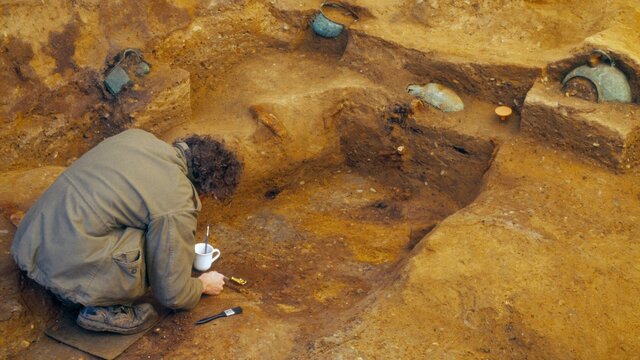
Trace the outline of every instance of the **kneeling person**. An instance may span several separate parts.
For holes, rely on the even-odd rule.
[[[131,305],[151,286],[154,295],[161,304],[172,309],[191,309],[197,304],[202,294],[217,295],[223,290],[223,275],[216,272],[205,273],[198,278],[191,277],[197,219],[201,207],[200,196],[212,196],[218,199],[228,198],[236,188],[242,166],[234,154],[225,149],[223,145],[207,136],[191,136],[171,146],[147,132],[133,129],[106,139],[65,170],[30,209],[18,227],[12,247],[12,253],[19,267],[31,278],[52,292],[65,303],[83,305],[76,322],[85,329],[129,334],[144,330],[153,324],[158,315],[150,304]]]

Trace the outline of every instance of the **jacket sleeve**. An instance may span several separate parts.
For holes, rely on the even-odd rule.
[[[202,290],[202,284],[199,279],[191,277],[191,269],[194,256],[194,242],[196,226],[196,213],[188,211],[181,211],[160,216],[153,219],[147,227],[145,252],[148,278],[155,296],[162,305],[172,309],[190,309],[196,306],[201,296]]]

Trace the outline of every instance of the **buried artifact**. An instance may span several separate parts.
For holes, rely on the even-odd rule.
[[[632,101],[630,85],[624,73],[616,67],[616,63],[607,53],[602,50],[593,50],[589,59],[589,64],[580,66],[574,69],[567,74],[562,81],[563,86],[562,91],[568,95],[574,95],[589,100],[596,100],[599,102],[617,102],[628,103]]]
[[[321,3],[320,10],[314,19],[311,26],[314,32],[321,37],[330,38],[334,38],[340,35],[344,29],[348,24],[359,20],[358,15],[353,10],[346,6],[339,3],[329,2]]]
[[[104,84],[108,91],[114,96],[121,92],[125,86],[129,85],[132,81],[128,71],[132,71],[139,77],[144,76],[150,72],[150,64],[144,61],[142,53],[138,49],[127,48],[119,54],[117,62],[110,68],[105,77]],[[136,63],[135,66],[135,70],[130,68],[126,63],[127,59],[132,57],[135,58]]]
[[[495,110],[495,114],[499,117],[501,121],[507,121],[510,116],[511,116],[513,111],[510,107],[506,106],[498,106]]]
[[[462,111],[464,108],[464,104],[461,98],[451,89],[443,85],[435,83],[430,83],[423,86],[417,85],[409,85],[407,88],[407,92],[432,106],[441,110],[444,112],[453,112]]]

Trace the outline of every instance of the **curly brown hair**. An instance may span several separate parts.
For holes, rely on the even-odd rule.
[[[191,180],[199,193],[205,195],[212,196],[220,200],[225,200],[231,197],[237,186],[242,172],[242,164],[233,152],[226,149],[224,144],[214,139],[207,135],[191,135],[183,139],[177,140],[184,142],[188,145],[189,149],[187,161],[189,167]]]

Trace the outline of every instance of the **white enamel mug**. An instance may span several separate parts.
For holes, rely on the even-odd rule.
[[[195,246],[195,256],[193,266],[196,270],[203,272],[208,270],[214,262],[218,259],[221,254],[220,250],[213,248],[213,246],[209,244],[206,244],[206,252],[205,249],[205,243],[197,243]]]

